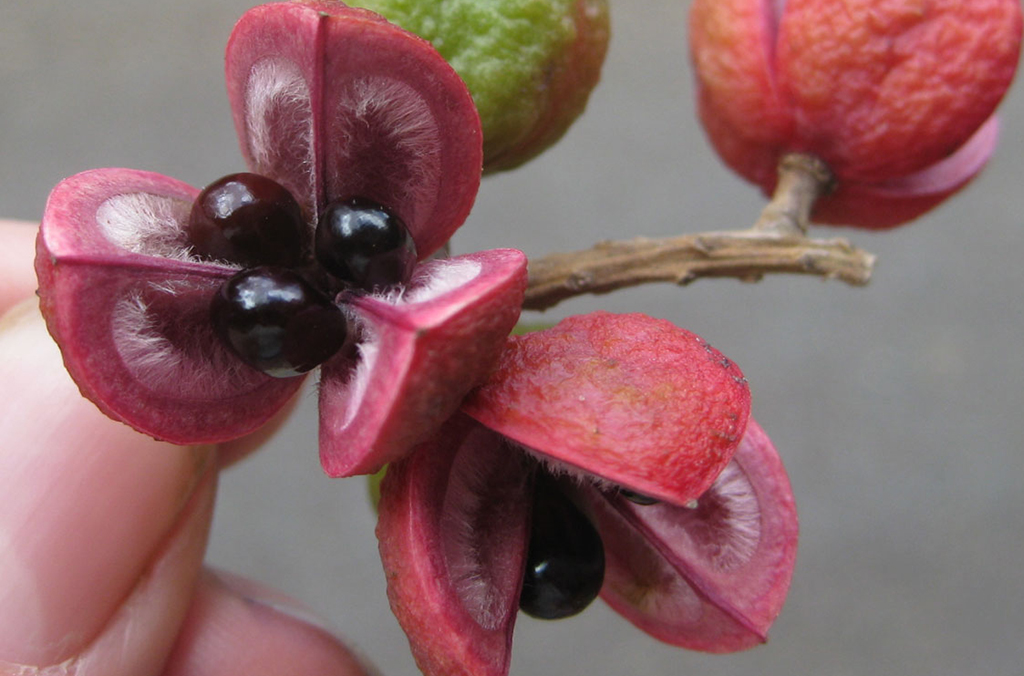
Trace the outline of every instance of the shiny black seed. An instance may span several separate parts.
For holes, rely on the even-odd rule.
[[[363,198],[356,197],[331,203],[321,213],[315,236],[315,258],[333,276],[358,288],[369,290],[403,284],[409,280],[416,262],[415,244],[408,230],[400,218],[385,207]]]
[[[646,506],[657,504],[659,501],[656,499],[640,493],[621,487],[618,490],[619,494],[626,499],[636,504]]]
[[[290,377],[306,372],[332,357],[347,343],[348,322],[338,307],[297,273],[283,268],[260,267],[242,271],[225,281],[211,302],[211,319],[216,333],[245,363],[271,376]]]
[[[269,178],[251,173],[240,173],[226,176],[207,186],[199,195],[193,205],[187,225],[187,237],[196,255],[211,260],[226,260],[246,266],[269,265],[295,267],[303,263],[304,243],[307,236],[299,205],[287,189]]]
[[[532,526],[523,586],[520,598],[520,608],[529,615],[542,619],[558,619],[574,615],[585,609],[597,596],[603,583],[605,563],[603,544],[597,531],[588,519],[549,478],[539,477],[534,500]]]

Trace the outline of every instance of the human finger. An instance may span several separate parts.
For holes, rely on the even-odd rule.
[[[245,674],[249,676],[278,676],[285,673],[312,674],[319,676],[368,676],[372,674],[342,642],[320,626],[317,620],[292,600],[262,585],[224,572],[207,570],[202,577],[187,618],[163,676],[221,676],[225,674]]]
[[[36,233],[38,229],[38,223],[0,219],[0,240],[3,244],[0,248],[0,316],[17,303],[33,295],[36,288],[36,278],[33,265]]]
[[[35,301],[15,306],[0,322],[0,429],[4,437],[0,452],[0,597],[0,673],[44,673],[72,660],[78,676],[136,676],[159,673],[183,621],[199,573],[212,511],[216,475],[213,448],[180,447],[156,441],[104,416],[93,404],[82,397],[64,369],[57,348],[48,335]]]

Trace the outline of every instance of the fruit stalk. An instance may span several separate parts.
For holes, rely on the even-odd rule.
[[[831,184],[831,175],[821,162],[809,156],[796,154],[783,157],[778,166],[779,179],[772,199],[764,208],[754,226],[745,230],[707,232],[657,239],[640,237],[629,240],[600,242],[586,250],[553,254],[531,261],[524,309],[545,310],[566,299],[585,294],[601,294],[628,287],[653,282],[669,282],[684,286],[701,277],[733,277],[745,281],[758,281],[766,274],[805,274],[840,280],[854,286],[865,286],[870,280],[876,256],[854,246],[845,238],[812,239],[806,235],[809,214],[816,200],[827,193]]]

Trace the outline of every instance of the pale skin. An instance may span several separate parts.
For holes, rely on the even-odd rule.
[[[217,476],[223,468],[257,450],[289,412],[253,436],[216,447],[180,447],[156,441],[104,416],[92,403],[82,397],[62,366],[59,352],[48,335],[35,299],[34,248],[36,224],[0,219],[0,496],[0,674],[74,674],[78,676],[277,676],[288,673],[330,676],[361,676],[370,673],[336,637],[319,627],[309,613],[276,591],[202,564],[202,560],[213,511]]]

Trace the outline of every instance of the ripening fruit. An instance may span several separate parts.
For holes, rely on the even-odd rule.
[[[290,377],[302,374],[321,364],[338,352],[345,344],[348,336],[347,321],[340,309],[299,274],[284,268],[261,267],[244,270],[228,279],[212,299],[210,315],[215,331],[244,362],[266,374],[277,377]]]
[[[298,203],[288,190],[269,178],[252,173],[236,173],[221,178],[207,186],[199,195],[193,205],[186,227],[186,235],[194,253],[205,260],[223,260],[247,266],[268,265],[295,267],[302,263],[306,227]]]
[[[584,109],[600,75],[609,40],[609,14],[607,0],[377,0],[356,0],[356,4],[381,13],[388,19],[432,42],[465,82],[479,111],[484,135],[484,173],[512,169],[533,158],[559,140]]]
[[[415,244],[406,226],[399,217],[386,207],[364,198],[357,197],[333,202],[327,205],[321,214],[315,236],[315,255],[318,262],[333,276],[360,289],[370,290],[404,284],[409,280],[417,260]]]
[[[787,152],[811,153],[826,163],[836,178],[836,189],[817,204],[811,220],[876,228],[891,227],[915,218],[958,190],[979,172],[996,146],[997,125],[993,114],[1014,76],[1021,45],[1022,21],[1020,0],[788,0],[782,3],[759,0],[694,0],[690,15],[690,46],[697,79],[700,118],[719,156],[734,170],[770,193],[775,185],[777,160]]]

